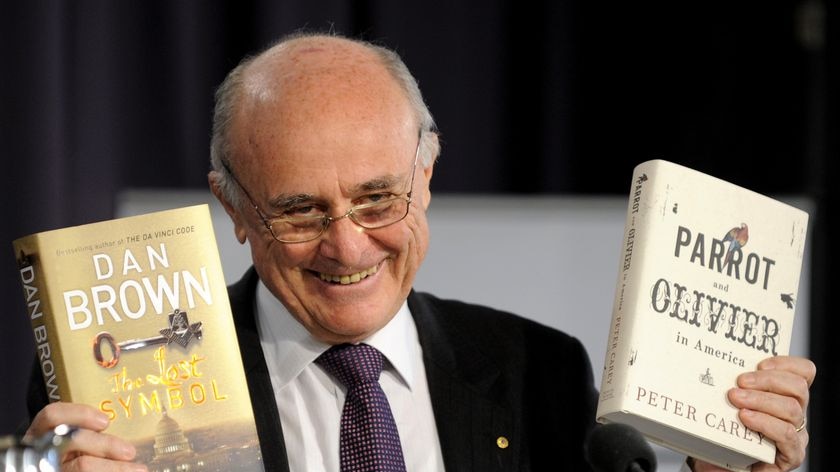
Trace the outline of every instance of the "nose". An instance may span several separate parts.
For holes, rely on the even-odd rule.
[[[319,248],[323,255],[347,267],[356,267],[361,259],[367,240],[366,230],[360,226],[356,224],[345,214],[339,217],[333,218],[321,237],[320,248]]]

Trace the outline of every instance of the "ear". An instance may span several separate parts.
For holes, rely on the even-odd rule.
[[[208,181],[211,191],[219,201],[234,224],[234,230],[235,236],[241,245],[247,241],[247,228],[245,224],[244,217],[237,207],[227,200],[222,191],[219,183],[220,175],[218,171],[213,170],[208,173]]]
[[[421,188],[422,203],[424,210],[428,209],[431,199],[430,182],[433,174],[434,162],[427,167],[423,168],[423,172],[424,178],[422,189]]]
[[[424,181],[422,189],[421,189],[422,203],[424,210],[428,209],[430,203],[431,197],[430,184],[433,173],[434,166],[439,155],[440,149],[439,138],[438,134],[433,132],[432,135],[433,142],[430,146],[430,152],[434,153],[432,161],[428,166],[423,168]]]

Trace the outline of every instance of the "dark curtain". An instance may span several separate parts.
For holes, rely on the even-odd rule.
[[[836,160],[837,94],[829,85],[838,79],[837,8],[816,0],[768,2],[624,2],[613,5],[582,0],[485,0],[478,2],[383,0],[270,0],[246,2],[77,0],[4,2],[0,9],[0,121],[3,156],[2,243],[8,248],[0,260],[0,288],[6,307],[0,332],[0,377],[9,385],[0,392],[0,434],[10,433],[24,417],[25,386],[33,350],[10,241],[31,232],[111,218],[117,191],[132,187],[205,187],[213,89],[241,57],[296,29],[331,30],[379,42],[398,50],[415,73],[442,133],[443,151],[433,182],[434,191],[483,193],[626,194],[633,165],[653,157],[673,160],[770,195],[803,194],[817,203],[813,224],[812,354],[821,372],[813,391],[811,469],[829,471],[826,441],[830,419],[838,416],[839,374],[829,347],[838,322],[829,315],[837,251],[828,222],[837,209]]]

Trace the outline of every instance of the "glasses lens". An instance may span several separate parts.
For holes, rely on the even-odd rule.
[[[270,229],[275,239],[287,242],[298,242],[305,241],[317,238],[322,232],[326,222],[325,217],[312,217],[310,218],[299,218],[276,221],[271,223]]]
[[[400,197],[374,203],[362,205],[354,208],[350,215],[351,219],[361,226],[371,229],[386,226],[398,222],[407,215],[409,202],[407,198]]]
[[[349,218],[360,226],[370,229],[375,229],[393,224],[405,218],[408,212],[410,199],[403,197],[397,197],[391,199],[357,206],[352,208],[348,213]],[[327,216],[313,216],[279,220],[270,223],[270,230],[274,238],[282,242],[302,242],[315,239],[320,236],[330,220]]]

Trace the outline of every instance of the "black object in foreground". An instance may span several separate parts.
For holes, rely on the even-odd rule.
[[[639,431],[628,425],[617,423],[612,423],[596,427],[589,436],[586,443],[586,459],[596,472],[655,472],[657,465],[655,453],[651,447]]]

